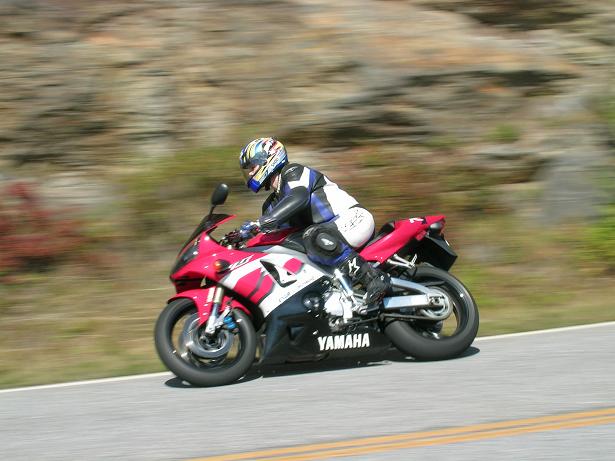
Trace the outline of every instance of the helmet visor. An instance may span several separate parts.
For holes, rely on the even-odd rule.
[[[249,170],[255,165],[264,165],[267,161],[268,155],[265,151],[254,152],[251,156],[248,152],[242,152],[240,159],[240,165],[243,170],[247,169]]]

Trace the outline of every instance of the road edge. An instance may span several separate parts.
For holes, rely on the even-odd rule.
[[[102,384],[143,379],[158,377],[171,377],[174,375],[170,372],[159,372],[155,373],[151,373],[135,375],[129,375],[114,377],[86,380],[21,387],[16,388],[0,389],[0,395],[9,393],[60,388],[86,385],[97,384]],[[615,320],[608,322],[604,322],[555,328],[522,332],[504,334],[480,337],[475,338],[475,342],[479,342],[500,339],[545,334],[596,328],[615,325]]]

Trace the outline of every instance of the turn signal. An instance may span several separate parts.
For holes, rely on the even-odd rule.
[[[222,259],[217,259],[219,260],[214,261],[213,266],[214,270],[218,273],[220,273],[228,270],[231,264],[227,261]]]

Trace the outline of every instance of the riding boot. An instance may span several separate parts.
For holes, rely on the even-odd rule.
[[[377,307],[385,295],[389,287],[389,283],[390,279],[388,275],[380,270],[374,267],[360,256],[354,251],[338,266],[342,272],[350,278],[353,284],[359,284],[366,289],[365,304],[369,307],[373,308]]]

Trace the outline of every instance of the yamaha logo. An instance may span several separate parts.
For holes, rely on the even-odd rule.
[[[317,337],[320,351],[338,350],[370,347],[370,339],[368,333],[364,333],[360,334],[353,334],[343,335],[325,336]]]

